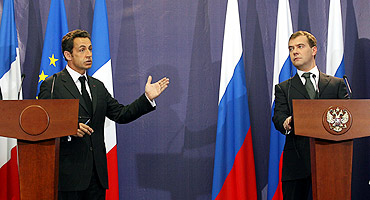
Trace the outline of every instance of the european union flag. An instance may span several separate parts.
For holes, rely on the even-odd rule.
[[[46,32],[45,34],[44,43],[41,62],[38,85],[37,90],[37,96],[40,91],[40,86],[43,81],[50,76],[60,71],[65,67],[67,63],[64,59],[62,50],[61,49],[61,41],[63,36],[68,33],[68,27],[65,9],[64,0],[52,0],[51,2],[48,19]]]

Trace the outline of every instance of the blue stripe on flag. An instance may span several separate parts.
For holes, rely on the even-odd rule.
[[[285,142],[285,136],[281,134],[277,129],[276,131],[274,124],[271,119],[270,145],[269,169],[268,174],[269,174],[268,179],[268,189],[267,200],[271,200],[275,194],[280,180],[279,179],[279,172],[280,174],[279,167],[280,159],[284,148]],[[272,115],[273,117],[274,113],[275,102],[274,101],[272,108],[271,117]]]
[[[233,77],[232,77],[220,102],[218,112],[217,134],[216,137],[215,160],[213,184],[212,195],[212,199],[214,199],[220,191],[225,180],[233,166],[235,158],[245,139],[247,133],[250,127],[250,122],[247,92],[244,68],[243,56],[242,55],[234,71]]]
[[[290,56],[288,56],[288,57],[284,63],[284,64],[280,72],[279,77],[279,83],[283,82],[283,81],[287,80],[295,75],[297,70],[293,65],[291,61]]]
[[[339,66],[334,76],[337,77],[342,78],[345,74],[344,58],[344,54],[343,57]]]
[[[1,20],[0,33],[0,80],[4,75],[4,74],[10,70],[11,64],[13,62],[16,60],[16,49],[18,46],[18,44],[16,28],[14,16],[14,9],[13,0],[4,0],[3,11]],[[6,8],[10,8],[11,9],[6,9]]]
[[[105,0],[96,0],[95,5],[93,24],[92,34],[93,56],[93,63],[92,67],[88,70],[88,75],[92,75],[101,67],[111,59],[110,55],[109,42],[109,34],[107,14]]]

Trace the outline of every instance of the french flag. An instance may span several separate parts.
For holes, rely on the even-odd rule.
[[[275,105],[274,100],[274,86],[279,83],[284,81],[296,74],[296,68],[292,64],[290,59],[288,47],[288,43],[290,36],[293,32],[291,17],[290,6],[288,0],[279,0],[278,8],[277,23],[276,35],[275,48],[274,67],[272,100],[272,106],[271,119],[274,114],[274,109]],[[269,162],[268,181],[268,185],[267,200],[283,200],[281,180],[282,169],[283,151],[285,143],[285,136],[275,129],[273,122],[271,121],[270,142]]]
[[[342,23],[341,5],[340,0],[330,0],[329,14],[328,27],[327,52],[326,67],[326,73],[333,76],[342,78],[345,73],[344,60],[344,51]]]
[[[219,98],[218,119],[216,140],[214,170],[212,194],[212,200],[226,200],[257,199],[256,181],[253,149],[246,84],[243,59],[242,41],[240,27],[238,4],[238,0],[229,0],[227,6],[222,56]]]
[[[14,13],[14,4],[13,0],[3,0],[3,10],[0,29],[0,84],[2,95],[4,100],[18,100],[18,93],[21,83],[21,75],[19,54],[17,34]],[[17,140],[8,138],[0,137],[0,200],[20,200],[17,152]],[[19,98],[23,98],[21,94]]]
[[[88,70],[88,74],[102,81],[109,92],[113,96],[114,94],[113,87],[112,72],[111,59],[110,54],[109,39],[108,20],[107,13],[106,4],[105,0],[96,0],[95,3],[92,33],[93,57],[94,61],[92,67]],[[116,126],[114,122],[106,118],[105,123],[105,142],[107,158],[108,172],[109,188],[106,193],[106,200],[119,200],[118,174],[116,136]]]

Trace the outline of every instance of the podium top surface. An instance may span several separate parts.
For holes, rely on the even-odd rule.
[[[61,137],[76,134],[78,123],[78,118],[79,100],[75,99],[44,99],[42,100],[4,100],[0,101],[0,136],[13,138],[30,141],[37,141]]]
[[[332,99],[327,100],[323,99],[310,100],[306,99],[304,100],[293,100],[293,114],[295,134],[298,135],[328,140],[339,141],[352,139],[370,136],[370,100],[360,99],[340,99],[342,100]]]

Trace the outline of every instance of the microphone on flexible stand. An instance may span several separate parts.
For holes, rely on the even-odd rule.
[[[53,78],[51,90],[51,98],[49,99],[53,99],[53,94],[54,90],[55,80],[57,75],[55,74],[54,73]]]
[[[293,113],[292,106],[290,103],[290,94],[291,84],[292,78],[291,76],[288,80],[288,84],[287,97],[287,101],[290,114],[291,113]],[[287,129],[285,132],[285,136],[286,135],[290,134],[291,130],[288,131]]]
[[[21,81],[20,86],[18,92],[18,100],[20,100],[20,94],[22,87],[22,85],[26,75],[24,74],[22,74],[21,77]]]
[[[53,77],[51,89],[50,95],[50,99],[53,99],[54,88],[55,84],[55,80],[57,76],[58,75],[54,74]],[[71,139],[71,136],[68,136],[67,139],[68,142],[71,141],[72,137]]]
[[[349,94],[349,98],[352,99],[353,98],[352,93],[352,89],[351,91],[350,85],[348,79],[346,75],[343,75],[343,78],[345,82],[345,84]]]

